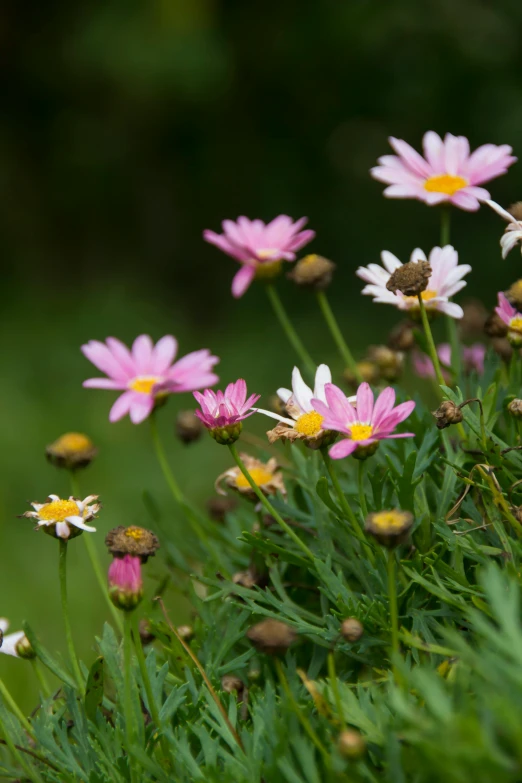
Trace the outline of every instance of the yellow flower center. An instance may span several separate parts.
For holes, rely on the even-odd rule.
[[[272,480],[274,474],[263,468],[253,468],[249,470],[250,475],[257,486],[261,486],[267,484]],[[239,488],[248,488],[250,485],[245,477],[241,472],[236,479],[236,486]]]
[[[372,521],[373,525],[383,530],[390,530],[399,529],[404,526],[407,515],[399,511],[383,511],[373,514]]]
[[[66,433],[57,440],[53,445],[54,451],[67,452],[81,452],[89,450],[93,447],[92,441],[85,435],[80,433]]]
[[[161,380],[157,377],[153,376],[144,376],[135,378],[129,385],[129,389],[139,393],[151,394],[152,388]]]
[[[71,516],[79,516],[80,512],[78,504],[70,500],[60,500],[62,499],[44,504],[38,512],[40,519],[47,521],[55,521],[60,522]]]
[[[317,434],[321,429],[322,422],[324,417],[315,411],[312,411],[300,416],[297,420],[294,426],[297,432],[306,436],[312,436]]]
[[[350,426],[350,436],[352,440],[359,441],[367,439],[371,437],[373,431],[373,427],[368,424],[354,424]]]
[[[522,317],[514,317],[514,318],[510,320],[509,327],[510,330],[518,333],[522,333]]]
[[[424,182],[424,189],[429,192],[437,192],[452,196],[460,190],[469,184],[468,180],[460,176],[448,174],[443,174],[441,175],[436,175],[429,178]]]
[[[125,531],[125,536],[133,539],[136,541],[140,541],[144,536],[144,531],[142,528],[135,526],[129,526]]]

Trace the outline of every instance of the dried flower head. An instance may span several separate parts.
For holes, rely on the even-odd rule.
[[[98,453],[98,450],[90,438],[82,433],[70,432],[61,436],[55,441],[46,447],[46,455],[48,460],[57,467],[72,470],[83,468],[89,465]]]
[[[334,269],[336,265],[331,261],[324,257],[314,254],[310,254],[299,260],[286,276],[299,286],[312,288],[315,290],[324,290],[330,285]]]
[[[427,261],[420,260],[415,262],[409,262],[398,267],[391,275],[386,284],[387,290],[394,294],[398,290],[406,296],[417,296],[427,289],[428,283],[432,273],[432,269],[430,265]]]
[[[108,573],[109,593],[110,599],[116,607],[124,611],[133,611],[143,598],[143,585],[141,573],[141,558],[137,556],[126,554],[122,557],[115,557],[109,567]]]
[[[364,632],[364,627],[358,619],[354,617],[349,617],[342,622],[340,632],[342,636],[346,641],[355,642],[361,638]]]
[[[522,417],[522,399],[516,398],[509,403],[507,407],[509,412],[514,418],[521,419]]]
[[[5,618],[0,618],[0,652],[11,656],[29,660],[36,657],[36,653],[23,631],[16,632],[6,635],[9,625],[9,621]]]
[[[127,555],[140,558],[142,563],[146,563],[148,558],[154,555],[160,545],[157,536],[151,531],[138,526],[119,526],[109,531],[105,539],[105,543],[110,553],[115,557],[123,558]]]
[[[240,456],[252,479],[264,495],[268,496],[280,493],[286,496],[286,490],[281,472],[278,468],[277,458],[272,458],[265,463],[243,452]],[[257,502],[258,498],[245,477],[238,467],[234,466],[225,471],[216,479],[215,488],[218,493],[222,495],[226,494],[223,484],[253,502]]]
[[[152,629],[153,627],[150,621],[146,618],[142,618],[139,622],[139,632],[140,640],[143,646],[149,645],[153,642],[156,637]]]
[[[518,201],[510,205],[507,210],[511,216],[512,216],[518,221],[522,221],[522,201]]]
[[[204,428],[201,422],[192,410],[186,410],[178,413],[176,420],[175,429],[178,438],[185,444],[189,444],[196,441],[201,437]]]
[[[22,516],[28,518],[36,519],[38,525],[37,529],[42,528],[48,535],[66,540],[80,535],[83,531],[90,532],[96,532],[96,528],[90,526],[85,523],[95,518],[101,507],[99,503],[92,503],[98,499],[97,495],[88,496],[82,501],[71,496],[67,499],[62,499],[56,495],[49,495],[47,503],[31,503],[34,510],[25,512]]]
[[[289,626],[285,623],[271,618],[260,622],[250,628],[247,632],[247,637],[257,649],[261,652],[272,655],[283,654],[292,644],[296,638],[296,632]]]
[[[407,352],[415,346],[414,325],[410,320],[403,320],[394,327],[389,334],[387,344],[390,349],[399,352]]]
[[[505,338],[509,329],[506,324],[494,310],[487,318],[484,324],[484,330],[485,334],[492,338]]]
[[[383,546],[387,548],[393,548],[404,542],[407,539],[414,521],[413,515],[410,512],[397,509],[385,510],[369,514],[365,521],[365,532],[371,535]]]
[[[366,743],[362,735],[357,731],[350,729],[346,729],[339,735],[338,742],[338,747],[341,754],[347,759],[354,760],[360,759],[366,752]]]
[[[436,425],[438,429],[444,429],[453,424],[461,423],[463,419],[463,413],[460,406],[458,406],[453,402],[449,400],[445,400],[433,414],[436,420]]]

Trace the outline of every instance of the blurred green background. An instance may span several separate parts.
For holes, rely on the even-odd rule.
[[[242,376],[266,398],[277,386],[288,384],[295,357],[278,330],[261,287],[253,286],[242,300],[233,301],[229,289],[237,264],[200,239],[203,228],[218,230],[222,219],[243,214],[268,220],[279,213],[308,217],[318,236],[310,249],[334,259],[338,266],[330,297],[346,336],[360,357],[366,343],[383,341],[397,314],[362,297],[355,267],[374,261],[385,247],[404,259],[417,244],[427,250],[438,242],[439,211],[416,202],[388,201],[367,172],[378,156],[390,152],[386,138],[392,133],[418,147],[426,129],[468,135],[472,148],[486,142],[511,144],[520,154],[522,131],[522,7],[514,0],[491,4],[474,0],[344,0],[264,0],[127,0],[67,3],[59,0],[43,4],[4,3],[0,11],[3,104],[0,122],[0,241],[3,263],[0,344],[2,360],[2,468],[0,472],[3,598],[0,614],[10,618],[13,631],[27,618],[52,650],[63,646],[57,577],[58,544],[15,516],[27,509],[27,501],[68,491],[67,476],[45,463],[44,446],[66,430],[86,431],[101,448],[97,462],[80,476],[83,494],[99,493],[104,504],[96,540],[102,555],[105,532],[116,524],[150,523],[142,503],[142,490],[149,490],[170,520],[173,539],[191,543],[156,466],[146,425],[107,422],[113,393],[82,389],[82,380],[96,374],[78,350],[83,341],[114,335],[130,343],[138,333],[177,335],[182,353],[206,346],[223,358],[218,370],[224,383]],[[465,292],[488,300],[517,276],[517,250],[502,264],[498,244],[503,222],[485,208],[475,215],[453,210],[452,239],[464,261],[475,265]],[[160,412],[162,434],[181,485],[200,507],[212,494],[215,475],[229,465],[228,452],[206,439],[185,450],[172,436],[175,410],[192,406],[191,395],[181,395]],[[74,629],[82,657],[92,659],[92,637],[101,630],[105,609],[79,539],[71,545],[70,593]],[[313,356],[343,370],[312,297],[282,278],[279,291]],[[0,656],[0,674],[29,709],[35,685],[27,663]],[[490,185],[493,197],[505,205],[522,198],[522,166]],[[250,421],[248,428],[262,435],[267,421]],[[160,555],[147,572],[162,573]]]

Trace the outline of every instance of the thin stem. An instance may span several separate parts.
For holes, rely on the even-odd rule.
[[[34,732],[32,727],[27,719],[22,712],[20,708],[10,693],[2,679],[0,677],[0,695],[5,703],[11,711],[17,718],[24,728],[27,733],[34,739]]]
[[[421,294],[418,294],[418,298],[422,323],[428,345],[429,354],[432,361],[436,376],[439,385],[446,385],[445,381],[442,374],[441,368],[428,318],[423,300]]]
[[[228,447],[237,465],[260,501],[269,514],[273,517],[280,526],[292,539],[312,562],[315,558],[312,552],[292,529],[282,518],[265,496],[261,491],[258,486],[252,478],[237,451],[235,444],[229,444]]]
[[[342,730],[346,730],[346,723],[339,690],[335,666],[334,653],[332,650],[328,654],[327,663],[329,679],[335,702],[338,715]]]
[[[123,640],[124,662],[124,705],[125,727],[131,782],[134,783],[137,779],[136,775],[135,762],[132,752],[132,748],[136,741],[137,733],[132,701],[132,689],[133,677],[131,668],[132,660],[132,645],[130,621],[130,612],[124,612],[124,633]]]
[[[317,291],[316,294],[319,305],[329,329],[344,362],[346,366],[350,369],[358,383],[362,383],[363,379],[352,354],[343,336],[331,307],[324,291]]]
[[[322,756],[325,764],[329,769],[330,765],[330,757],[327,750],[321,742],[309,721],[299,706],[290,688],[283,670],[282,665],[279,659],[275,657],[275,666],[282,687],[292,707],[305,731]]]
[[[358,482],[359,498],[361,510],[364,520],[368,515],[368,511],[364,489],[364,482],[365,460],[359,460],[358,465]]]
[[[398,615],[397,600],[396,577],[396,560],[394,551],[389,549],[387,555],[388,592],[391,629],[391,641],[392,663],[392,668],[395,680],[398,681],[398,673],[395,662],[396,657],[399,655],[399,638]]]
[[[310,373],[314,376],[316,369],[316,365],[304,346],[295,329],[290,321],[285,309],[273,284],[267,284],[265,288],[275,314],[289,341],[305,366]]]
[[[451,206],[447,205],[442,205],[441,210],[441,225],[440,238],[441,248],[449,244],[450,240]]]
[[[83,678],[74,645],[68,609],[67,590],[67,550],[68,544],[67,540],[59,539],[59,575],[62,612],[65,629],[65,633],[67,646],[72,669],[80,691],[83,695],[85,690]]]
[[[448,341],[451,347],[451,366],[457,380],[460,376],[462,363],[461,351],[456,322],[452,317],[446,315],[446,322]],[[450,240],[451,207],[447,204],[442,204],[441,211],[440,241],[441,247],[448,245]]]
[[[51,692],[47,680],[43,671],[40,666],[37,658],[32,658],[31,662],[33,670],[38,681],[42,692],[45,698],[50,698]]]
[[[123,630],[123,624],[119,612],[112,603],[108,594],[106,577],[103,572],[99,557],[93,540],[88,533],[82,536],[89,559],[97,581],[117,627],[121,634]],[[73,497],[80,499],[79,488],[79,484],[76,471],[70,470],[70,478],[71,490]]]

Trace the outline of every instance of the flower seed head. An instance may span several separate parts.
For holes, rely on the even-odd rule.
[[[338,742],[338,747],[341,754],[346,758],[353,760],[360,759],[366,751],[366,742],[360,733],[351,729],[346,729],[339,735]]]
[[[152,531],[136,526],[119,526],[109,531],[106,537],[105,543],[110,553],[116,557],[122,558],[128,555],[140,558],[142,563],[147,563],[147,558],[154,555],[160,545],[157,537]]]
[[[247,632],[247,636],[257,650],[266,654],[275,655],[284,653],[296,639],[296,633],[291,627],[280,621],[270,618],[253,625]]]
[[[365,521],[365,532],[371,535],[383,546],[387,548],[393,548],[404,542],[408,537],[414,521],[413,515],[409,512],[395,509],[381,511],[369,514]]]
[[[508,405],[508,410],[513,417],[518,419],[522,419],[522,399],[514,398]]]
[[[406,296],[416,296],[426,290],[430,278],[432,273],[432,269],[429,263],[423,260],[416,262],[409,262],[398,267],[392,274],[386,284],[386,288],[394,294],[398,290]]]
[[[463,418],[463,414],[461,408],[451,401],[447,400],[442,403],[437,410],[432,413],[436,420],[436,425],[438,429],[442,429],[446,428],[452,424],[456,424],[462,422]]]
[[[46,456],[50,463],[57,467],[71,470],[87,467],[97,454],[98,450],[89,437],[81,433],[71,432],[61,436],[55,441],[46,447]]]
[[[286,276],[299,286],[311,288],[315,290],[324,290],[331,284],[332,275],[336,265],[331,261],[324,257],[314,254],[310,254],[298,261],[294,266],[292,271]]]
[[[342,622],[340,631],[344,640],[351,642],[356,642],[361,638],[364,632],[364,627],[360,621],[353,617],[349,617]]]
[[[195,415],[193,411],[186,410],[180,412],[177,417],[175,428],[177,436],[184,444],[188,444],[197,441],[201,436],[204,428],[202,423]]]

